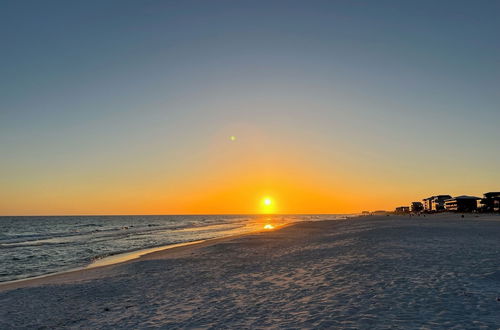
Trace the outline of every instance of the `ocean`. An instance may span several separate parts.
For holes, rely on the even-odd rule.
[[[312,221],[330,219],[343,219],[348,215],[275,215],[271,216],[253,215],[153,215],[149,216],[42,216],[0,217],[0,282],[24,279],[88,266],[93,262],[108,256],[150,248],[222,237],[250,232],[261,229],[267,224],[278,226],[299,221]]]

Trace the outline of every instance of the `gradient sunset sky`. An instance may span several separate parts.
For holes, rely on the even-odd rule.
[[[4,1],[0,2],[0,215],[56,214],[196,214],[257,213],[262,211],[261,198],[271,197],[277,213],[349,213],[363,210],[390,209],[434,194],[473,195],[500,190],[500,1],[489,1],[43,1]]]

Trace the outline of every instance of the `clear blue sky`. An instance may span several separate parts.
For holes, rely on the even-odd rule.
[[[318,174],[310,179],[333,183],[332,172],[352,181],[355,187],[390,185],[379,207],[393,207],[388,198],[401,190],[403,197],[394,197],[394,204],[435,193],[474,194],[500,189],[500,92],[500,1],[86,1],[0,1],[0,213],[84,213],[89,207],[100,213],[117,212],[120,204],[157,194],[156,179],[173,191],[180,189],[179,172],[188,177],[198,176],[201,181],[225,169],[210,171],[210,162],[228,164],[246,154],[218,153],[217,139],[235,134],[249,157],[267,159],[277,168],[293,162]],[[115,199],[72,206],[60,201],[63,195],[79,201],[93,195],[95,191],[106,191],[111,195],[126,188],[137,193]],[[345,202],[331,211],[355,210],[351,203]],[[162,209],[155,204],[154,211],[170,213],[169,206]],[[248,168],[241,169],[238,175],[248,174]],[[339,178],[337,189],[346,189]],[[366,190],[363,196],[373,195],[373,190]],[[148,210],[139,206],[128,211]],[[106,209],[106,205],[116,205],[115,209]]]

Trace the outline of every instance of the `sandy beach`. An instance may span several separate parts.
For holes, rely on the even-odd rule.
[[[500,321],[500,216],[485,215],[478,217],[472,215],[445,214],[425,217],[391,216],[371,216],[339,221],[303,222],[277,230],[211,241],[148,254],[124,263],[8,284],[0,285],[0,328],[237,328],[433,328],[499,328]]]

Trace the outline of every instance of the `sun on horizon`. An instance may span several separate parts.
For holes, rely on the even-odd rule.
[[[272,198],[268,196],[264,197],[263,196],[261,203],[261,213],[266,214],[270,214],[275,213],[276,209],[275,208],[275,203],[274,203]]]

